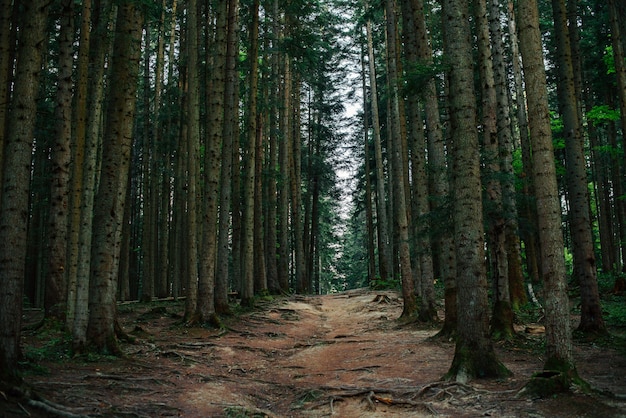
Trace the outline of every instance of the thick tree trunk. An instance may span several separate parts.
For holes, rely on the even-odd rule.
[[[555,35],[556,39],[559,82],[557,88],[560,108],[563,118],[566,147],[566,161],[568,198],[570,211],[569,215],[573,249],[574,273],[579,279],[581,295],[581,320],[578,330],[588,333],[605,333],[606,329],[602,316],[597,281],[597,276],[592,229],[591,228],[590,201],[587,176],[586,158],[583,147],[582,129],[575,86],[575,82],[565,4],[564,0],[553,0],[552,4],[555,23]]]
[[[22,3],[25,24],[20,28],[19,57],[16,68],[12,111],[9,118],[8,125],[5,160],[3,166],[2,200],[0,208],[0,231],[2,238],[0,249],[0,336],[0,383],[15,383],[21,380],[16,367],[20,353],[20,343],[22,316],[22,300],[27,242],[27,230],[31,160],[36,111],[36,100],[38,89],[49,3],[41,0]]]
[[[557,369],[568,374],[576,373],[572,354],[571,327],[569,313],[563,239],[561,228],[561,211],[558,192],[548,105],[548,96],[537,5],[536,0],[519,0],[517,16],[523,16],[523,20],[518,21],[520,45],[526,85],[530,135],[532,150],[533,173],[538,221],[538,230],[542,253],[541,275],[544,283],[546,330],[546,361],[544,367],[550,370]]]
[[[509,372],[497,359],[489,334],[487,284],[484,260],[484,250],[479,148],[476,115],[475,95],[473,83],[473,63],[468,1],[445,0],[443,4],[445,39],[444,48],[449,60],[455,64],[449,71],[451,131],[452,139],[455,242],[456,248],[458,299],[458,323],[455,355],[447,377],[462,382],[475,378],[507,376]]]
[[[414,245],[415,262],[419,264],[419,282],[421,301],[419,308],[419,320],[427,322],[437,321],[437,311],[435,303],[434,270],[431,244],[430,209],[428,183],[428,177],[426,167],[426,145],[421,106],[417,92],[412,92],[407,95],[407,107],[411,155],[412,179],[412,188],[408,190],[412,197],[412,241]],[[404,48],[408,63],[406,71],[411,73],[420,63],[417,21],[424,9],[413,0],[403,0],[402,5]]]
[[[72,123],[73,54],[74,30],[73,0],[67,0],[62,3],[61,22],[61,29],[59,35],[59,69],[57,85],[55,118],[57,123],[54,144],[52,151],[52,170],[50,204],[50,210],[48,220],[48,263],[44,304],[46,317],[50,319],[65,319],[67,305],[67,282],[66,278],[67,264],[67,235],[69,196]]]
[[[75,142],[76,146],[74,155],[73,176],[72,217],[78,217],[72,220],[72,229],[70,247],[70,257],[75,248],[75,261],[71,262],[69,275],[75,286],[71,286],[68,296],[70,306],[74,305],[75,315],[71,325],[74,349],[79,353],[84,347],[87,340],[86,334],[89,318],[89,286],[93,224],[94,197],[96,192],[96,180],[99,162],[98,155],[102,139],[102,119],[104,91],[105,57],[112,43],[108,36],[100,36],[108,27],[113,17],[113,8],[109,1],[100,3],[101,10],[94,14],[94,36],[86,29],[81,32],[81,51],[88,56],[91,69],[87,69],[87,63],[79,64],[79,74],[84,74],[85,80],[80,75],[77,93]],[[85,8],[89,2],[85,2],[83,12],[92,15]],[[89,25],[89,18],[81,25]],[[70,293],[75,288],[75,294]],[[83,60],[79,53],[79,60]],[[81,70],[82,64],[86,67]]]
[[[487,206],[485,211],[487,230],[487,246],[489,253],[489,271],[493,285],[493,302],[494,306],[491,321],[491,335],[497,339],[510,339],[514,335],[513,322],[513,315],[510,298],[508,272],[508,259],[506,241],[506,221],[504,214],[500,164],[500,150],[497,119],[497,111],[498,107],[492,58],[486,4],[485,0],[475,0],[474,5],[475,10],[479,68],[482,90],[482,144],[485,179],[485,190]]]
[[[126,195],[135,107],[135,97],[141,49],[141,36],[143,16],[138,7],[132,3],[120,5],[118,9],[115,42],[110,85],[110,93],[107,124],[103,141],[103,160],[100,186],[97,194],[94,215],[92,253],[92,269],[89,302],[90,315],[87,336],[94,349],[99,352],[119,354],[115,330],[116,312],[116,296],[122,225]]]

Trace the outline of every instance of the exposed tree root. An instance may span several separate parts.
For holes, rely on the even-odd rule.
[[[478,399],[485,395],[497,393],[476,389],[469,385],[457,382],[437,381],[418,387],[397,387],[393,388],[375,387],[358,387],[340,386],[336,387],[326,386],[312,391],[328,393],[326,398],[311,404],[310,408],[318,408],[329,404],[331,415],[335,413],[335,403],[339,401],[345,401],[350,398],[360,398],[368,410],[376,410],[376,406],[382,404],[389,406],[421,408],[427,413],[435,415],[439,414],[434,404],[445,404],[462,402],[472,398]],[[512,393],[515,391],[506,391]]]

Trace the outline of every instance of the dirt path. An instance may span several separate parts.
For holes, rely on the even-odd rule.
[[[433,417],[515,417],[520,416],[543,417],[626,417],[626,401],[580,394],[559,396],[548,400],[532,400],[515,396],[531,374],[542,367],[541,352],[522,349],[520,345],[498,348],[499,357],[515,374],[505,381],[478,381],[468,385],[439,382],[451,363],[454,350],[453,343],[435,342],[429,339],[437,330],[398,325],[396,319],[401,313],[401,301],[396,293],[359,290],[335,295],[303,297],[261,303],[260,308],[231,321],[227,332],[180,326],[181,304],[161,304],[157,306],[120,305],[120,318],[124,327],[139,339],[139,343],[124,345],[127,358],[58,359],[40,364],[50,372],[43,375],[32,374],[27,378],[43,396],[77,415],[107,417],[145,417],[168,416],[201,417]],[[612,350],[586,345],[575,349],[580,373],[597,388],[626,396],[626,359]],[[34,417],[42,409],[23,405]],[[537,346],[539,337],[529,337],[529,347]],[[26,342],[36,345],[39,337],[30,336]],[[13,415],[3,411],[0,403],[0,417]]]

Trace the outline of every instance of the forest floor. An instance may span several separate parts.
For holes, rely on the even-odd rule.
[[[304,297],[296,296],[260,302],[256,309],[225,319],[223,330],[184,326],[181,321],[183,306],[180,302],[157,302],[150,304],[124,304],[119,307],[121,326],[137,339],[135,343],[122,343],[123,358],[92,356],[69,358],[66,351],[55,350],[61,337],[40,332],[25,332],[25,352],[42,357],[36,362],[30,361],[25,377],[41,401],[7,402],[6,394],[0,393],[0,417],[25,416],[153,417],[166,416],[203,417],[480,417],[626,417],[626,355],[602,344],[576,341],[575,356],[579,374],[598,391],[588,395],[577,391],[544,399],[535,399],[517,394],[534,372],[540,371],[543,365],[543,335],[523,332],[527,324],[519,326],[519,336],[515,342],[496,345],[499,358],[514,373],[511,378],[496,380],[478,380],[462,384],[441,381],[452,361],[455,344],[431,339],[438,329],[397,322],[403,303],[395,292],[362,289],[338,294]]]

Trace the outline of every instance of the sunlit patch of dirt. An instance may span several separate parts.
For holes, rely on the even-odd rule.
[[[181,323],[182,304],[173,302],[125,305],[120,310],[120,320],[124,328],[138,339],[134,344],[123,343],[125,358],[90,357],[39,362],[45,374],[30,372],[25,378],[45,400],[76,416],[109,417],[146,417],[169,416],[200,417],[475,417],[482,416],[505,417],[615,417],[626,416],[626,359],[614,350],[589,344],[577,344],[575,350],[578,369],[582,377],[605,394],[569,394],[541,400],[518,396],[519,391],[534,372],[542,369],[543,359],[538,347],[543,336],[520,332],[523,343],[497,344],[498,356],[515,375],[506,380],[477,380],[468,385],[440,381],[452,362],[454,344],[431,339],[438,329],[412,324],[403,326],[397,322],[403,303],[396,292],[362,289],[333,295],[285,298],[259,304],[257,309],[225,320],[226,330],[186,327]],[[41,407],[0,402],[0,416],[48,416]],[[26,333],[25,345],[37,342],[37,333]]]

